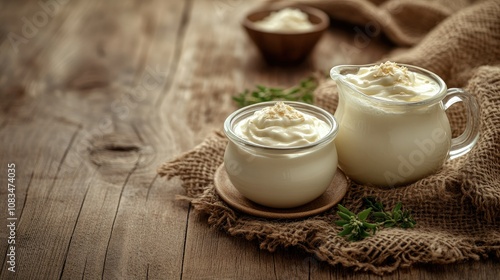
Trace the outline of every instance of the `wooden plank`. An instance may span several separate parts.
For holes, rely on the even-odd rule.
[[[69,146],[76,131],[74,127],[69,127],[63,123],[53,121],[36,101],[40,92],[41,84],[32,79],[38,66],[37,55],[42,52],[38,39],[44,40],[54,30],[54,26],[64,20],[65,16],[52,19],[40,12],[40,8],[33,5],[26,5],[17,10],[20,14],[8,9],[14,7],[9,5],[1,12],[10,15],[2,18],[8,22],[1,25],[9,32],[5,32],[7,38],[2,45],[2,77],[1,84],[2,96],[6,97],[2,103],[1,131],[2,147],[1,165],[6,167],[6,162],[16,162],[16,212],[17,218],[16,239],[16,276],[24,274],[18,272],[24,270],[26,276],[31,275],[35,277],[40,274],[39,267],[24,269],[29,266],[31,261],[37,261],[32,256],[37,255],[42,259],[50,260],[59,258],[63,251],[58,251],[63,242],[64,237],[54,234],[49,234],[44,237],[42,242],[29,243],[41,232],[46,232],[52,230],[50,223],[44,223],[43,211],[48,209],[48,204],[64,207],[60,197],[52,197],[50,203],[38,198],[49,196],[58,187],[56,183]],[[33,16],[38,13],[42,16],[36,27],[25,29],[23,20],[32,21]],[[18,49],[9,42],[9,35],[17,33],[24,40]],[[53,228],[58,229],[60,224],[67,221],[63,211],[62,219],[57,222],[50,218]],[[1,277],[12,276],[11,272],[7,271],[7,264],[3,261]],[[6,242],[2,242],[0,251],[6,252]],[[47,248],[50,244],[55,250],[53,256]],[[52,265],[49,265],[47,275],[53,275]],[[1,203],[2,214],[6,213],[5,204]],[[6,197],[3,187],[1,198]],[[4,226],[1,235],[5,236]],[[44,117],[48,122],[40,121]],[[2,171],[2,183],[5,177]],[[33,33],[22,33],[27,30]]]
[[[128,11],[135,15],[140,23],[137,29],[127,30],[127,38],[134,40],[137,34],[145,35],[138,46],[140,53],[133,68],[138,70],[129,93],[122,95],[116,103],[116,120],[114,127],[113,136],[124,141],[113,139],[103,139],[102,146],[119,143],[115,150],[140,151],[138,158],[125,168],[129,172],[121,188],[106,246],[98,246],[103,258],[100,261],[96,260],[94,265],[102,267],[102,277],[111,279],[127,277],[140,278],[177,277],[180,273],[186,217],[185,209],[176,205],[174,198],[180,189],[172,189],[156,180],[156,167],[165,159],[159,156],[171,157],[180,151],[175,147],[165,146],[170,140],[171,134],[161,135],[163,129],[168,132],[168,126],[164,127],[158,115],[151,109],[167,82],[169,69],[174,74],[175,65],[176,40],[182,39],[179,32],[182,28],[186,8],[185,3],[164,3],[157,1]],[[101,174],[104,180],[116,181],[115,176],[121,170],[114,168],[116,153],[105,151],[98,157],[109,170],[103,170]],[[69,252],[79,254],[80,246]],[[77,236],[84,237],[89,231],[84,231]],[[67,279],[73,279],[74,274],[68,273]],[[128,18],[123,26],[131,26]],[[77,261],[78,266],[82,266],[83,261]],[[122,57],[116,59],[123,59],[127,56],[125,52]],[[168,12],[168,16],[163,16],[163,12]],[[117,37],[120,41],[124,35]],[[94,275],[88,274],[92,280]],[[130,139],[135,139],[129,144]]]
[[[180,276],[187,210],[173,201],[179,190],[156,180],[156,165],[180,152],[180,145],[164,146],[170,141],[172,134],[166,125],[162,134],[162,119],[150,109],[160,95],[168,77],[164,70],[175,73],[174,56],[184,18],[185,2],[150,1],[146,3],[133,1],[94,2],[74,1],[66,4],[25,44],[19,45],[19,51],[14,59],[1,57],[10,62],[3,69],[9,79],[3,79],[2,89],[11,96],[19,91],[23,96],[9,98],[4,111],[5,123],[1,124],[2,164],[9,159],[16,159],[21,180],[17,194],[21,203],[26,200],[17,231],[18,271],[15,276],[21,279],[48,278],[119,278],[123,275],[138,276]],[[6,14],[15,14],[14,18],[37,12],[41,9],[34,0],[22,9],[2,10]],[[4,262],[1,277],[13,276],[7,270]],[[12,47],[4,42],[1,47],[7,52]],[[2,25],[11,30],[17,30],[19,26]],[[6,252],[6,243],[2,241],[0,251]],[[21,149],[27,147],[33,148],[28,152]]]

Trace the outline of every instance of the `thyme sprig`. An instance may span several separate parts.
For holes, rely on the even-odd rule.
[[[243,107],[261,102],[272,101],[297,101],[311,104],[313,101],[313,94],[318,85],[318,81],[316,77],[312,76],[311,77],[301,80],[298,85],[285,89],[272,87],[268,87],[258,84],[254,90],[246,90],[231,98],[238,104],[239,107]]]
[[[411,212],[407,210],[402,210],[402,203],[398,202],[392,210],[388,212],[384,210],[384,205],[380,202],[376,201],[373,197],[363,198],[364,205],[368,207],[360,212],[359,214],[355,214],[339,203],[337,214],[341,219],[334,222],[335,224],[342,227],[344,229],[337,234],[340,236],[345,236],[350,241],[356,241],[361,240],[374,234],[379,227],[391,227],[412,228],[415,226],[416,222],[411,215]]]
[[[343,206],[339,204],[338,207],[339,211],[337,213],[342,219],[335,222],[336,225],[344,227],[343,229],[339,234],[339,236],[347,236],[349,241],[357,241],[365,238],[369,236],[371,231],[375,234],[377,226],[378,225],[367,222],[367,219],[372,209],[370,208],[364,210],[357,215],[352,212]]]
[[[366,197],[368,198],[363,198],[364,204],[374,209],[375,210],[372,214],[375,222],[380,223],[385,227],[391,227],[412,228],[415,226],[416,222],[411,215],[410,211],[402,209],[402,203],[398,202],[393,209],[389,212],[384,211],[384,206],[381,202],[377,202],[374,197]]]

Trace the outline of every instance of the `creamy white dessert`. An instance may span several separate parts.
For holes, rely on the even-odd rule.
[[[451,145],[451,131],[447,117],[441,103],[437,102],[419,104],[414,102],[423,101],[446,91],[432,78],[397,65],[391,61],[371,67],[361,67],[356,74],[348,74],[338,80],[337,85],[341,94],[339,104],[335,116],[339,124],[339,132],[335,140],[338,149],[339,165],[344,172],[354,180],[366,184],[382,186],[394,186],[409,183],[424,177],[440,168],[446,159]],[[353,92],[353,88],[367,96],[383,100],[398,101],[391,103],[380,103]]]
[[[312,30],[314,26],[308,19],[308,15],[299,9],[291,8],[284,8],[284,9],[274,12],[262,20],[255,22],[255,25],[264,30],[274,32],[300,32]]]
[[[301,112],[282,102],[277,102],[274,106],[264,108],[256,112],[250,117],[238,124],[235,128],[235,133],[242,138],[256,144],[273,147],[294,147],[312,143],[320,139],[328,133],[330,129],[330,125],[319,119],[306,113]]]
[[[295,106],[307,108],[310,113],[302,112],[282,102],[277,102],[272,106],[264,107],[258,110],[244,108],[233,117],[226,119],[225,128],[226,134],[230,140],[226,148],[224,156],[225,168],[232,184],[246,197],[255,202],[269,207],[284,208],[296,207],[309,202],[320,196],[327,189],[335,174],[337,167],[337,155],[334,140],[337,130],[337,126],[332,116],[310,105],[304,104],[295,104]],[[233,124],[231,119],[238,119],[242,115],[247,115],[246,110],[256,110],[251,114]],[[240,144],[239,138],[256,145]],[[228,134],[228,129],[232,131],[234,135]]]
[[[360,91],[365,94],[382,99],[389,100],[410,102],[421,101],[433,96],[439,92],[440,87],[434,80],[422,74],[410,71],[404,66],[400,66],[393,62],[388,61],[379,65],[368,67],[363,67],[355,74],[350,74],[346,75],[346,80],[356,87]]]

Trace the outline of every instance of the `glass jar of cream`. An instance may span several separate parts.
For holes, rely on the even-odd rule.
[[[265,206],[277,208],[287,208],[296,207],[307,203],[322,195],[329,186],[337,169],[337,153],[334,140],[338,130],[337,122],[331,114],[316,106],[298,102],[282,102],[265,102],[245,107],[234,112],[225,120],[224,131],[229,140],[224,156],[225,169],[232,184],[241,194],[252,201]]]

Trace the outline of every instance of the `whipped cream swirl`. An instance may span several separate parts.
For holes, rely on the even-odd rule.
[[[388,61],[379,65],[368,67],[363,67],[359,69],[357,74],[350,74],[346,75],[346,80],[356,87],[360,91],[365,94],[387,100],[412,102],[421,101],[433,96],[439,92],[440,87],[436,81],[422,74],[409,71],[405,66],[399,66],[393,62]]]
[[[235,127],[235,134],[244,139],[250,142],[266,146],[279,147],[294,147],[309,144],[318,141],[330,131],[330,126],[325,122],[311,115],[299,111],[283,102],[278,102],[273,106],[266,107],[253,113],[253,115],[242,121]]]

